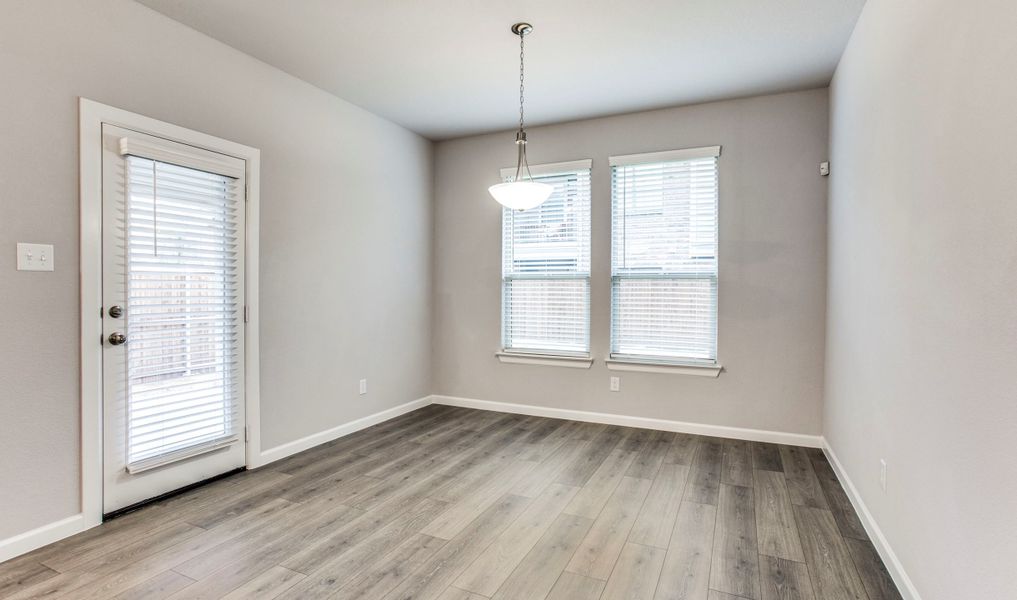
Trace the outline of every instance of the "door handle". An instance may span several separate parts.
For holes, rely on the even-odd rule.
[[[127,340],[127,336],[119,332],[115,332],[109,335],[108,340],[110,344],[115,346],[124,344]]]

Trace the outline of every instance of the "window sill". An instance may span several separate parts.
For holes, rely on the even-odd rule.
[[[614,359],[609,359],[604,362],[610,370],[673,374],[702,376],[716,378],[723,368],[720,364],[671,363]]]
[[[524,364],[589,369],[593,363],[593,358],[589,357],[523,353],[511,352],[497,352],[496,355],[499,361],[503,363],[518,364]]]

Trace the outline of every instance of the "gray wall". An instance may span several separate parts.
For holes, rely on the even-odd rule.
[[[1013,145],[1017,135],[1017,36],[1017,5],[1010,0],[959,3],[952,0],[869,1],[835,76],[832,92],[832,168],[829,225],[830,246],[828,333],[824,433],[924,600],[1014,597],[1013,570],[1017,557],[1017,453],[1017,200]],[[888,479],[885,494],[878,484],[880,457],[888,461]]]
[[[0,24],[0,304],[0,540],[79,512],[78,119],[78,95],[262,149],[261,254],[263,446],[269,448],[429,394],[430,384],[431,142],[127,0],[6,0]],[[55,273],[16,272],[15,242],[55,243]],[[369,395],[357,396],[357,379],[369,377]]]
[[[596,361],[590,370],[499,363],[494,354],[500,347],[500,208],[485,189],[498,181],[498,170],[515,162],[512,132],[446,141],[436,145],[434,327],[435,394],[711,424],[811,434],[820,433],[823,373],[826,249],[826,180],[818,175],[818,163],[827,158],[828,96],[825,89],[654,111],[530,129],[531,164],[593,158],[592,351]],[[722,144],[720,164],[720,219],[719,360],[727,370],[716,379],[695,376],[607,371],[602,359],[609,353],[610,205],[608,155]],[[609,373],[622,376],[621,393],[609,393]]]

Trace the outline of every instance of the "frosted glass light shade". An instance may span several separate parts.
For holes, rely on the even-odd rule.
[[[547,200],[554,190],[552,185],[530,181],[517,181],[493,185],[489,188],[489,192],[496,201],[508,208],[516,210],[525,210],[537,207]]]

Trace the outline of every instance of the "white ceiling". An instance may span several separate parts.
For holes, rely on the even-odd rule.
[[[865,0],[213,0],[138,0],[145,5],[349,101],[435,140],[513,127],[517,119],[518,38],[509,32],[511,23],[526,20],[535,26],[526,43],[526,103],[528,124],[542,124],[705,101],[827,85]]]

